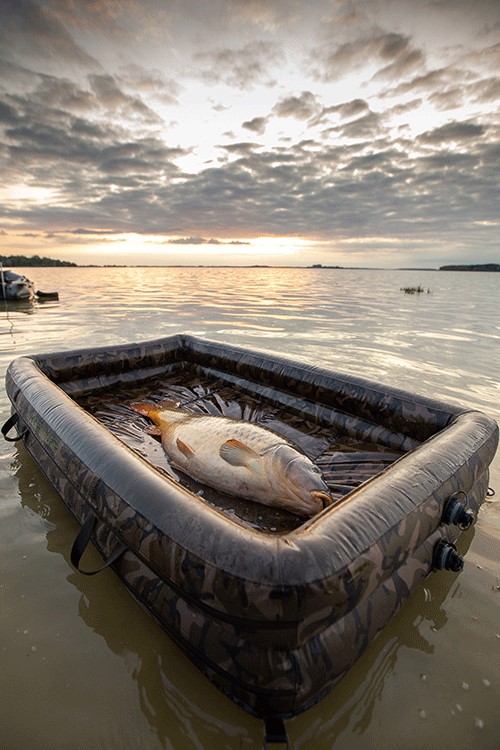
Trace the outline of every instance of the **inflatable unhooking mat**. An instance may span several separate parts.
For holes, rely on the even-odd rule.
[[[498,427],[481,413],[279,357],[182,335],[149,342],[19,358],[11,363],[5,383],[14,411],[2,430],[7,440],[21,439],[82,527],[71,553],[76,568],[90,539],[131,591],[204,674],[230,698],[256,716],[289,717],[310,707],[335,685],[419,584],[436,568],[459,570],[464,563],[454,544],[460,532],[473,522],[488,489],[488,468],[497,447]],[[132,402],[145,399],[153,402],[173,399],[189,412],[248,420],[267,427],[293,443],[320,468],[333,502],[311,518],[304,519],[283,510],[225,495],[176,471],[156,438],[144,430],[150,422],[130,407]]]

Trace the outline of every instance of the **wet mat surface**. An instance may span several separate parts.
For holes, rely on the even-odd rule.
[[[242,525],[268,533],[285,533],[301,525],[305,520],[286,511],[226,495],[198,482],[172,467],[159,439],[144,431],[152,423],[130,407],[131,402],[146,400],[156,402],[170,399],[187,411],[249,421],[267,428],[290,441],[320,467],[334,501],[340,500],[348,493],[389,466],[403,454],[340,434],[337,430],[319,425],[235,389],[220,381],[205,378],[183,371],[175,374],[130,387],[118,387],[76,399],[79,404],[129,447],[157,469]]]

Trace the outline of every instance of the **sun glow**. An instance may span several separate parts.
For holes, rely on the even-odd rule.
[[[4,205],[8,205],[13,207],[20,203],[26,203],[44,205],[48,205],[53,203],[57,194],[55,190],[51,188],[32,186],[27,184],[19,183],[8,188],[0,188],[0,200]]]
[[[313,248],[313,243],[303,238],[265,237],[211,238],[207,232],[207,237],[174,237],[128,233],[92,236],[88,234],[75,236],[68,233],[61,233],[58,237],[58,244],[64,245],[66,251],[79,263],[92,262],[97,255],[100,263],[108,264],[133,265],[138,263],[147,265],[300,265],[303,251]]]

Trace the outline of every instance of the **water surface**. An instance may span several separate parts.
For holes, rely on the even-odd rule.
[[[60,302],[0,305],[0,362],[2,383],[8,362],[22,354],[126,343],[184,332],[225,342],[256,347],[481,410],[500,421],[500,274],[479,273],[329,270],[325,269],[213,269],[205,268],[117,269],[25,269],[38,290],[60,292]],[[73,572],[68,554],[78,526],[22,446],[0,443],[0,645],[1,653],[0,710],[3,746],[8,750],[40,749],[81,750],[89,747],[126,750],[195,750],[261,748],[262,724],[233,705],[193,667],[108,570],[90,580]],[[500,569],[499,565],[500,507],[496,498],[484,504],[475,528],[461,538],[460,549],[467,552],[465,569],[459,576],[444,572],[430,576],[339,685],[318,705],[286,723],[293,747],[326,750],[419,750],[439,743],[441,750],[497,750],[500,733],[498,698],[500,691]],[[500,493],[500,459],[498,454],[492,466],[491,485]],[[0,417],[3,423],[11,411],[3,387],[0,393]],[[430,293],[407,295],[400,288],[420,285]]]

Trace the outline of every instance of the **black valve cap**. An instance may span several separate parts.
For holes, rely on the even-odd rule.
[[[462,570],[464,566],[464,559],[456,549],[454,544],[443,538],[436,546],[433,561],[433,567],[437,570],[448,570],[454,572],[458,572]]]
[[[446,524],[453,524],[457,526],[462,530],[470,528],[474,521],[474,515],[472,511],[466,508],[455,498],[451,497],[446,503],[443,511],[442,522]]]

